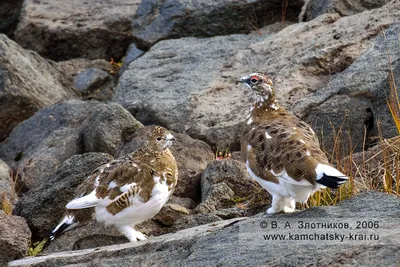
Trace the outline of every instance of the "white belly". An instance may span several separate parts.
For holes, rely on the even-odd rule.
[[[284,179],[280,179],[278,175],[277,177],[279,181],[279,184],[267,181],[256,175],[249,167],[246,161],[246,165],[248,172],[252,178],[256,181],[273,196],[281,195],[281,196],[294,198],[296,202],[306,202],[311,194],[320,188],[311,185],[299,184],[299,185],[287,182],[286,183]]]
[[[131,200],[132,205],[124,209],[120,212],[114,215],[108,212],[105,206],[96,206],[95,210],[96,212],[96,221],[103,222],[107,225],[123,226],[128,225],[134,225],[142,222],[151,218],[156,215],[168,200],[171,192],[168,191],[168,186],[165,184],[156,184],[153,189],[152,194],[149,200],[144,203],[140,200],[134,196]]]

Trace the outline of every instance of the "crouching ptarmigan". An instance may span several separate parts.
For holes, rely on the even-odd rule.
[[[175,137],[164,128],[156,126],[150,133],[144,146],[132,153],[103,165],[94,170],[88,177],[76,190],[76,198],[66,205],[67,210],[63,218],[51,233],[49,240],[52,241],[59,234],[74,227],[78,224],[95,218],[98,222],[103,222],[107,225],[114,225],[132,242],[146,239],[145,235],[134,229],[135,225],[151,218],[158,213],[175,189],[178,173],[176,161],[169,149]]]
[[[272,204],[266,213],[271,214],[279,212],[293,212],[295,208],[295,202],[305,203],[313,192],[326,187],[337,188],[349,178],[330,165],[325,155],[320,149],[318,139],[310,126],[280,106],[276,101],[273,83],[269,77],[260,73],[253,73],[242,78],[236,83],[242,83],[256,93],[257,98],[251,109],[247,123],[252,129],[241,138],[241,153],[246,163],[247,169],[251,177],[255,180],[273,196]]]

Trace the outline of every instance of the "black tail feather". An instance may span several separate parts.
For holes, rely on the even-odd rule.
[[[320,179],[317,180],[317,184],[318,183],[333,189],[337,189],[340,185],[347,181],[347,177],[346,176],[340,177],[335,176],[331,176],[324,174],[323,175]]]
[[[48,240],[51,241],[52,241],[65,230],[72,224],[63,223],[56,231],[52,232],[51,233],[49,236]]]
[[[59,224],[50,234],[48,238],[48,239],[50,242],[54,240],[55,238],[68,229],[72,227],[76,224],[74,216],[67,216],[69,215],[65,216]]]

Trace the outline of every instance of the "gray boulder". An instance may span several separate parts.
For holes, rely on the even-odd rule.
[[[244,163],[234,160],[218,160],[208,164],[201,178],[201,190],[202,194],[201,203],[196,207],[195,211],[201,213],[207,213],[222,209],[235,208],[236,205],[243,206],[244,213],[248,216],[252,215],[261,211],[270,203],[271,196],[253,180],[249,176]]]
[[[131,62],[135,60],[141,56],[145,53],[143,50],[140,49],[139,50],[133,42],[129,47],[124,59],[123,64],[121,68],[118,73],[120,76],[125,71]]]
[[[0,132],[0,141],[4,140],[12,129],[18,124],[31,116],[40,109],[63,100],[78,98],[78,94],[73,88],[68,78],[59,70],[54,62],[48,61],[40,57],[37,53],[25,50],[16,43],[4,35],[0,34]]]
[[[88,262],[97,266],[121,266],[128,265],[134,262],[140,262],[146,265],[161,266],[212,266],[216,265],[227,266],[341,266],[396,266],[400,260],[399,249],[400,228],[398,221],[400,214],[400,199],[396,196],[375,192],[368,192],[342,202],[335,206],[311,208],[307,210],[290,214],[276,214],[263,219],[260,214],[249,218],[233,219],[225,221],[219,221],[161,236],[152,238],[150,240],[133,244],[118,245],[74,252],[66,252],[10,262],[9,267],[24,266],[85,266]],[[331,233],[334,239],[336,235],[343,234],[346,238],[342,241],[333,239],[329,240],[292,240],[301,235],[305,237],[325,236]],[[266,240],[267,236],[278,235],[286,236],[285,240]],[[326,227],[304,227],[305,223],[313,224],[324,223]],[[356,235],[361,235],[356,238],[364,237],[373,238],[369,240],[351,240]],[[333,228],[333,224],[340,225],[348,224],[348,228]],[[275,221],[278,227],[274,228],[269,225]],[[329,223],[332,228],[326,228]],[[375,240],[378,235],[380,240]]]
[[[25,0],[21,14],[20,22],[15,32],[15,38],[18,43],[25,48],[36,51],[43,56],[57,61],[82,57],[80,58],[95,59],[100,58],[109,59],[111,58],[118,59],[122,58],[131,42],[132,44],[131,21],[134,14],[140,1],[122,0],[114,0],[110,1],[102,0],[78,1],[80,0],[68,1],[61,0],[38,2],[34,0]]]
[[[319,133],[323,132],[323,142],[327,151],[331,151],[335,142],[335,131],[339,139],[338,145],[352,143],[358,151],[369,145],[368,141],[369,133],[364,132],[368,122],[365,118],[371,109],[375,122],[379,121],[383,138],[395,137],[398,133],[386,102],[390,92],[392,70],[395,84],[399,84],[400,62],[400,54],[396,46],[400,25],[396,25],[388,26],[386,30],[371,40],[370,45],[354,62],[342,72],[331,80],[327,85],[316,93],[293,104],[293,109],[300,112],[305,119],[313,124],[315,131]],[[374,123],[372,132],[378,134],[377,125]],[[390,56],[391,67],[388,69],[389,60]]]
[[[14,30],[15,30],[19,21],[20,13],[23,1],[24,0],[3,0],[0,4],[0,33],[6,34],[9,38],[13,38],[14,34]]]
[[[113,153],[114,149],[122,143],[136,128],[142,126],[131,115],[118,104],[104,104],[97,102],[86,102],[73,100],[53,105],[42,110],[16,127],[7,139],[0,144],[0,156],[18,175],[18,186],[20,191],[24,192],[44,182],[67,159],[74,155],[86,152],[100,152]]]
[[[179,171],[178,182],[174,194],[176,196],[190,198],[195,201],[199,201],[201,199],[200,184],[201,175],[209,162],[213,161],[214,156],[209,145],[202,141],[191,138],[188,135],[172,132],[176,139],[173,143],[171,150],[177,162]],[[125,144],[116,152],[115,157],[119,157],[130,152],[135,150],[142,145],[146,138],[147,134],[151,127],[146,127],[137,130],[130,141]]]
[[[18,202],[14,210],[14,214],[26,218],[29,226],[36,238],[40,239],[48,236],[51,231],[58,223],[65,211],[65,206],[69,201],[75,197],[74,193],[77,186],[97,167],[113,159],[110,155],[101,153],[85,153],[85,154],[73,156],[62,163],[55,173],[51,175],[48,179],[22,196]]]
[[[91,112],[91,116],[85,120],[81,127],[81,134],[85,152],[102,152],[114,155],[117,148],[126,143],[131,135],[135,133],[135,131],[144,126],[139,122],[126,110],[116,103],[97,105]]]
[[[309,22],[290,25],[277,33],[267,31],[255,32],[251,34],[214,37],[205,39],[185,38],[158,42],[144,55],[131,63],[126,71],[122,74],[113,99],[129,110],[137,119],[146,124],[160,124],[179,132],[184,132],[194,138],[204,140],[214,148],[229,147],[231,151],[239,150],[239,139],[245,128],[245,119],[254,96],[246,89],[234,84],[234,79],[255,71],[267,72],[272,78],[276,86],[277,96],[281,104],[309,123],[320,137],[323,128],[323,143],[328,154],[332,152],[334,129],[338,129],[344,122],[342,144],[349,144],[348,132],[357,151],[363,148],[365,118],[370,109],[385,126],[384,137],[390,137],[396,134],[385,100],[388,92],[388,62],[385,42],[390,50],[393,71],[396,75],[399,54],[396,50],[396,31],[400,12],[398,3],[394,1],[380,8],[341,18],[338,14],[325,14]],[[383,28],[387,37],[385,41]]]
[[[285,11],[284,18],[282,18],[282,5],[281,1],[235,1],[231,0],[223,1],[214,1],[208,0],[192,1],[188,0],[180,1],[142,0],[132,22],[133,35],[137,44],[141,48],[149,48],[155,43],[160,40],[192,36],[201,37],[205,37],[243,33],[247,33],[263,26],[269,24],[284,20],[293,21],[297,20],[298,15],[304,2],[302,0],[288,1]]]
[[[221,142],[231,143],[241,135],[242,129],[238,126],[245,118],[248,106],[239,104],[243,102],[250,102],[249,96],[244,94],[242,90],[232,87],[227,88],[231,80],[227,80],[221,72],[224,68],[229,68],[228,61],[241,48],[247,47],[251,43],[252,38],[246,35],[233,35],[206,39],[186,38],[159,42],[141,57],[132,62],[122,75],[116,88],[113,100],[119,103],[127,109],[140,121],[145,124],[154,124],[163,125],[172,130],[179,132],[187,132],[194,138],[204,140],[208,143],[215,145]],[[253,40],[260,39],[258,35]]]
[[[306,7],[303,19],[305,21],[309,21],[323,14],[328,13],[338,13],[342,16],[347,16],[362,12],[368,10],[378,8],[390,2],[392,0],[309,0]]]
[[[16,216],[11,216],[4,214],[0,209],[0,265],[5,266],[9,261],[21,258],[26,256],[31,239],[31,233],[25,220],[26,219]]]
[[[78,91],[79,91],[84,99],[90,99],[102,101],[110,100],[112,96],[113,92],[114,82],[115,84],[114,78],[108,73],[100,69],[94,68],[88,68],[77,74],[73,79],[73,84]]]

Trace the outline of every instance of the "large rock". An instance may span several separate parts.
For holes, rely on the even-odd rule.
[[[85,153],[85,154],[73,156],[64,162],[51,177],[41,183],[41,185],[32,189],[19,200],[15,208],[14,213],[27,219],[30,228],[37,238],[47,237],[51,230],[56,226],[63,215],[65,210],[65,206],[69,201],[75,197],[74,193],[77,186],[97,167],[113,159],[110,155],[101,153]]]
[[[14,31],[16,28],[19,20],[21,8],[22,6],[23,0],[3,0],[0,4],[0,33],[2,33],[6,34],[9,38],[13,38],[14,34]]]
[[[281,1],[236,1],[232,0],[222,1],[202,0],[198,1],[184,0],[182,1],[142,0],[134,17],[132,25],[133,35],[139,47],[148,48],[160,40],[192,36],[200,37],[224,35],[239,33],[247,33],[262,26],[279,21],[288,20],[296,21],[301,8],[304,3],[302,0],[288,1],[284,12],[282,9],[282,5]]]
[[[330,152],[336,144],[336,148],[342,146],[343,151],[351,151],[350,144],[358,151],[369,146],[369,133],[364,131],[368,123],[365,119],[372,110],[375,121],[379,122],[382,132],[382,137],[387,138],[399,135],[388,107],[387,102],[392,81],[390,72],[393,71],[395,84],[399,84],[400,62],[400,54],[395,46],[398,41],[399,24],[390,26],[376,37],[370,41],[368,48],[347,68],[330,81],[327,85],[314,94],[302,99],[293,105],[293,109],[313,125],[316,132],[323,133],[323,140],[326,150]],[[374,123],[372,132],[379,133],[380,131]],[[388,72],[389,60],[391,65]],[[396,8],[399,15],[400,8]],[[396,12],[395,7],[392,12]]]
[[[398,221],[400,214],[400,201],[398,197],[376,192],[370,192],[342,202],[335,206],[311,208],[305,211],[288,214],[275,214],[264,219],[259,215],[249,218],[227,220],[210,223],[197,227],[153,238],[147,241],[74,252],[66,252],[39,257],[24,259],[11,262],[9,267],[24,266],[76,266],[83,267],[89,262],[98,266],[122,266],[136,262],[149,266],[183,266],[315,266],[396,266],[400,260],[400,242],[400,228]],[[320,237],[327,234],[337,235],[342,234],[349,237],[342,242],[338,240],[311,240],[316,234]],[[321,223],[330,224],[332,228],[312,227],[302,228],[300,222],[314,224]],[[265,240],[269,234],[282,234],[286,240]],[[290,240],[290,235],[305,236],[310,236],[310,240],[306,241]],[[372,236],[372,240],[357,241],[349,239],[356,234],[360,237]],[[348,224],[350,228],[333,228],[333,227]],[[279,227],[274,228],[269,225],[275,221]],[[358,220],[361,228],[357,230]],[[264,229],[259,225],[268,226]],[[290,225],[285,228],[286,222]],[[374,239],[379,235],[379,240]]]
[[[144,55],[131,63],[121,77],[114,99],[123,105],[142,122],[160,124],[177,131],[186,133],[195,138],[203,140],[216,147],[225,147],[230,146],[232,151],[239,150],[239,138],[243,133],[245,119],[252,101],[252,94],[232,81],[254,71],[266,72],[274,79],[280,103],[311,124],[320,136],[322,128],[325,150],[330,153],[333,147],[333,127],[337,130],[346,118],[342,131],[346,137],[343,142],[348,143],[348,125],[352,129],[350,133],[351,139],[357,150],[362,148],[364,129],[364,119],[369,107],[385,126],[384,136],[390,137],[396,134],[385,101],[389,85],[388,80],[388,62],[386,44],[389,49],[393,69],[396,75],[399,62],[396,47],[396,35],[400,13],[398,1],[393,1],[380,8],[364,12],[351,16],[341,17],[337,14],[325,14],[309,22],[291,25],[276,33],[259,31],[252,34],[215,37],[205,39],[185,38],[158,42]]]
[[[143,126],[140,122],[139,122],[126,110],[116,103],[112,103],[105,105],[99,105],[91,111],[91,116],[83,123],[81,133],[85,152],[104,152],[113,155],[116,151],[118,147],[128,141],[130,136],[135,133],[135,131]]]
[[[192,198],[195,202],[201,200],[200,183],[201,176],[208,163],[215,159],[210,146],[202,141],[194,139],[184,134],[172,132],[176,139],[173,143],[171,150],[177,162],[179,171],[177,186],[174,193],[175,196]],[[146,127],[137,130],[130,141],[122,146],[116,153],[114,157],[119,157],[130,152],[135,150],[142,145],[145,140],[151,127]]]
[[[29,244],[30,246],[31,233],[25,220],[26,219],[16,216],[10,216],[5,214],[0,211],[0,266],[6,266],[7,262],[24,257],[28,250]]]
[[[15,32],[15,38],[23,47],[36,51],[43,56],[57,61],[80,57],[90,59],[102,58],[107,59],[113,58],[118,59],[122,57],[132,40],[131,25],[131,21],[134,14],[140,1],[138,0],[100,0],[81,1],[79,0],[68,1],[58,0],[48,0],[39,2],[35,0],[25,0],[17,30]]]
[[[63,100],[73,99],[78,97],[78,93],[74,90],[70,81],[58,68],[54,62],[44,60],[37,53],[24,50],[17,44],[4,35],[0,34],[0,141],[7,137],[12,128],[22,121],[30,117],[37,111],[42,108]]]
[[[236,204],[241,205],[246,209],[246,215],[249,216],[261,211],[270,203],[270,195],[253,180],[249,176],[244,163],[234,160],[218,160],[208,164],[208,165],[202,176],[201,181],[202,202],[195,209],[196,212],[205,213],[213,212],[220,209],[233,208]]]
[[[221,71],[227,63],[229,58],[233,57],[239,49],[247,47],[251,41],[251,37],[244,35],[233,35],[206,39],[186,38],[159,42],[149,51],[129,65],[128,69],[124,71],[115,90],[114,101],[120,103],[126,108],[140,121],[145,124],[156,124],[163,125],[172,130],[179,132],[188,131],[192,137],[204,140],[212,144],[217,144],[221,141],[229,143],[241,136],[242,130],[238,125],[246,116],[247,105],[236,106],[239,98],[244,102],[250,102],[244,92],[234,87],[227,88]],[[236,108],[234,113],[232,105]],[[256,39],[260,36],[252,36]]]
[[[392,0],[309,0],[306,7],[303,19],[305,21],[309,21],[323,14],[328,13],[338,13],[342,16],[347,16],[362,12],[364,11],[381,7],[387,3],[388,3]]]
[[[141,126],[131,115],[118,104],[104,104],[97,102],[86,102],[74,100],[53,105],[42,110],[16,127],[5,141],[0,144],[0,156],[18,175],[18,181],[19,190],[26,191],[33,187],[42,183],[67,159],[74,155],[86,152],[104,152],[113,154],[114,150],[123,142],[125,138],[134,132],[134,129]]]

